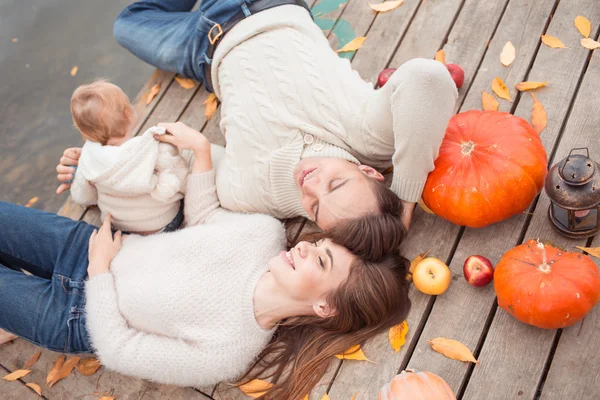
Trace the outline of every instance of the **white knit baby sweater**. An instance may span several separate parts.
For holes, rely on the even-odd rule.
[[[234,214],[219,207],[214,183],[215,172],[189,175],[185,206],[185,218],[189,227],[179,231],[148,236],[130,235],[125,239],[121,249],[110,265],[110,272],[90,278],[86,286],[87,326],[91,341],[102,364],[118,372],[162,383],[197,386],[213,384],[222,381],[234,381],[250,364],[269,341],[275,330],[264,330],[257,324],[254,313],[253,294],[258,280],[267,270],[267,261],[285,249],[285,231],[281,222],[267,215]]]
[[[353,70],[348,60],[340,58],[331,48],[326,38],[305,9],[292,5],[273,8],[248,17],[226,34],[216,50],[211,68],[215,92],[222,102],[220,127],[227,140],[226,156],[221,167],[217,169],[217,191],[223,207],[233,210],[268,213],[278,217],[307,216],[301,205],[298,190],[293,180],[293,169],[301,158],[315,156],[340,157],[352,162],[366,164],[382,170],[393,164],[394,170],[391,188],[403,200],[415,202],[420,198],[428,174],[432,169],[457,97],[456,87],[445,67],[437,61],[420,59],[410,61],[399,68],[382,89],[376,90]]]
[[[104,146],[99,143],[87,141],[83,147],[79,163],[71,189],[71,194],[74,202],[85,205],[99,205],[102,221],[108,212],[112,214],[114,228],[129,232],[145,232],[158,230],[164,227],[175,218],[180,209],[180,201],[185,190],[185,182],[189,169],[185,160],[179,156],[178,149],[169,144],[161,143],[154,139],[153,134],[164,134],[166,129],[159,127],[152,127],[138,137],[132,138],[119,146]]]

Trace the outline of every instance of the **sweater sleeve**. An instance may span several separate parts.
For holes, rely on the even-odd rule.
[[[118,300],[112,273],[106,273],[90,278],[86,285],[86,299],[87,325],[93,346],[102,364],[108,368],[121,373],[168,384],[189,385],[197,386],[217,382],[220,377],[221,369],[218,363],[221,357],[215,354],[216,349],[207,348],[200,342],[192,342],[137,330],[128,326],[118,307]],[[170,366],[166,371],[164,365]]]
[[[98,201],[98,195],[96,187],[92,184],[85,178],[81,172],[80,173],[76,173],[70,190],[73,201],[78,204],[85,205],[96,205]]]
[[[187,190],[184,205],[184,214],[187,227],[192,226],[226,220],[235,218],[236,213],[223,209],[220,205],[217,195],[215,182],[216,174],[214,169],[203,173],[193,173],[188,176],[187,183]]]
[[[179,154],[178,149],[171,145],[161,142],[158,146],[158,153],[155,168],[155,174],[157,177],[157,182],[155,187],[150,193],[153,198],[159,201],[165,202],[170,202],[177,193],[185,193],[186,185],[186,179],[189,169],[187,163]]]
[[[365,122],[368,134],[375,137],[374,142],[380,142],[384,132],[394,132],[394,150],[392,161],[394,167],[391,188],[401,199],[410,202],[416,202],[420,199],[428,175],[433,169],[448,122],[453,114],[457,95],[456,87],[447,69],[440,63],[434,60],[414,59],[404,64],[396,70],[384,87],[374,92],[367,102]]]

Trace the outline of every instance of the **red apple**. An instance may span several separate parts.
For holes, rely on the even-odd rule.
[[[386,84],[390,77],[396,70],[396,68],[389,68],[382,70],[379,75],[377,81],[378,87],[382,87]]]
[[[464,72],[462,68],[458,65],[456,64],[445,64],[446,67],[450,73],[451,76],[455,83],[457,88],[461,88],[464,82]]]
[[[491,262],[485,257],[478,255],[472,255],[466,259],[463,268],[464,277],[470,285],[477,287],[482,287],[487,285],[493,280],[494,268]]]

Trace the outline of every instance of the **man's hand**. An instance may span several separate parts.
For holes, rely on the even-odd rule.
[[[412,217],[415,207],[417,203],[409,202],[402,200],[401,201],[403,208],[401,216],[401,221],[405,226],[407,230],[410,228]]]
[[[89,262],[88,267],[88,277],[92,277],[109,271],[110,262],[112,261],[120,249],[122,240],[121,233],[119,230],[114,235],[114,239],[111,230],[111,222],[112,218],[110,214],[108,214],[99,230],[94,230],[90,237],[89,244],[88,258]]]
[[[61,194],[65,191],[70,189],[72,180],[74,179],[75,169],[74,167],[78,165],[78,161],[81,155],[81,148],[74,147],[76,148],[69,148],[64,151],[59,163],[56,168],[57,178],[61,183],[56,191],[57,194]]]

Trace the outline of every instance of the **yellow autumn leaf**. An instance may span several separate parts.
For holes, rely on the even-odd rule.
[[[366,37],[357,37],[350,42],[348,43],[340,49],[337,50],[338,54],[340,52],[349,52],[358,50],[363,44],[366,39]]]
[[[431,250],[431,249],[419,255],[412,260],[410,264],[407,280],[412,280],[412,275],[417,264],[425,258]]]
[[[499,102],[490,94],[485,91],[482,90],[482,107],[484,111],[497,111],[499,107]]]
[[[387,1],[383,3],[373,4],[370,3],[369,5],[373,10],[381,13],[390,11],[398,7],[403,4],[404,0],[400,0],[396,1]]]
[[[588,39],[591,31],[591,25],[590,21],[586,18],[582,16],[577,16],[574,21],[575,26],[581,34],[583,36]]]
[[[600,258],[600,247],[590,248],[592,247],[585,247],[577,246],[575,247],[583,251],[584,251],[590,255],[596,257],[596,258]]]
[[[427,342],[431,345],[433,350],[449,358],[456,360],[467,362],[479,363],[474,357],[471,351],[463,344],[458,341],[452,339],[442,338],[436,338]]]
[[[269,389],[273,387],[273,384],[263,380],[258,379],[254,379],[244,384],[239,386],[240,390],[245,394],[256,399],[266,393]]]
[[[590,50],[594,50],[600,48],[600,42],[594,41],[593,39],[587,38],[582,38],[580,42],[582,46]]]
[[[529,81],[527,82],[522,82],[516,85],[514,87],[520,91],[524,91],[531,90],[546,86],[549,82],[546,82]]]
[[[61,369],[64,364],[66,357],[65,355],[60,355],[55,361],[52,368],[51,369],[47,376],[46,381],[47,384],[51,382],[54,378],[59,370]]]
[[[151,103],[152,101],[160,91],[160,83],[155,83],[157,84],[153,85],[148,94],[146,99],[146,103],[147,105]]]
[[[48,384],[50,388],[59,381],[69,376],[72,371],[79,362],[81,358],[80,356],[75,356],[64,362],[60,369],[58,369],[53,378]]]
[[[38,351],[32,355],[25,363],[23,367],[23,369],[27,369],[34,365],[38,360],[41,355],[41,351]]]
[[[204,106],[205,104],[205,117],[208,119],[212,118],[212,117],[215,113],[217,109],[218,103],[216,95],[212,92],[208,97],[203,103]]]
[[[541,103],[537,99],[534,93],[531,93],[533,100],[533,106],[531,119],[532,121],[532,125],[535,131],[539,134],[544,130],[547,124],[547,114],[545,109]]]
[[[27,375],[32,371],[30,370],[24,369],[20,369],[4,376],[3,379],[7,381],[14,381],[23,377]]]
[[[356,400],[357,394],[358,393],[354,393],[351,399],[352,400]]]
[[[330,398],[327,393],[325,393],[320,400],[330,400]]]
[[[497,77],[493,79],[492,85],[492,89],[496,95],[502,98],[507,100],[512,101],[508,88],[501,78]]]
[[[88,357],[81,360],[77,365],[77,369],[79,373],[85,376],[89,376],[94,374],[101,367],[101,363],[97,358],[93,357]]]
[[[38,202],[39,198],[36,196],[32,198],[25,204],[25,207],[29,207],[28,208],[32,206],[36,203]]]
[[[435,60],[440,62],[443,64],[445,64],[445,52],[442,48],[441,50],[437,51],[434,58]]]
[[[376,363],[368,359],[363,352],[360,345],[358,344],[351,347],[342,353],[334,356],[339,359],[353,360],[362,361],[367,361],[376,364]]]
[[[75,76],[77,74],[78,70],[78,66],[73,66],[73,67],[70,73],[71,76]]]
[[[391,328],[390,329],[388,334],[390,343],[394,352],[398,352],[405,343],[406,341],[406,337],[408,330],[408,326],[407,321],[403,321],[403,322]]]
[[[116,396],[102,396],[102,397],[97,400],[115,400],[116,398]]]
[[[40,396],[42,396],[42,390],[40,386],[41,385],[35,384],[37,383],[29,382],[31,383],[27,383],[26,386],[29,387],[33,390]]]
[[[309,395],[308,394],[306,395],[305,396],[302,400],[309,400]]]
[[[557,38],[553,36],[547,35],[542,35],[541,38],[542,42],[549,47],[554,48],[566,48],[566,46]]]
[[[427,213],[436,215],[435,214],[428,206],[427,208],[427,206],[424,202],[422,198],[420,200],[419,198],[418,205]]]
[[[500,59],[501,63],[505,66],[510,66],[515,59],[516,57],[516,50],[513,44],[509,41],[508,41],[503,48],[502,53],[501,51]]]
[[[194,81],[191,79],[178,76],[175,76],[175,79],[180,86],[185,89],[191,89],[195,87],[196,86]]]

